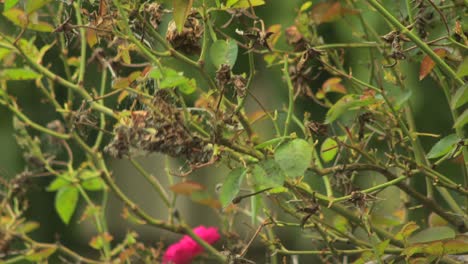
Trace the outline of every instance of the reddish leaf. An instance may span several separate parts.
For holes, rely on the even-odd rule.
[[[220,204],[219,200],[212,198],[205,198],[207,199],[193,200],[196,202],[200,204],[205,205],[212,208],[216,209],[220,209],[221,207],[221,202]]]
[[[206,188],[202,185],[196,182],[190,181],[184,181],[186,182],[182,182],[172,185],[170,188],[170,190],[177,194],[190,195],[194,192],[197,191],[201,191],[205,189]]]
[[[330,92],[334,92],[344,94],[348,93],[347,92],[346,88],[341,84],[342,79],[338,77],[332,77],[327,80],[322,84],[322,88],[317,92],[316,96],[320,99],[324,98],[326,94]]]
[[[285,32],[286,38],[289,44],[298,43],[303,37],[301,33],[299,32],[298,28],[294,25],[287,28],[286,28]]]
[[[323,23],[332,22],[346,15],[351,15],[358,14],[360,11],[343,7],[342,7],[340,2],[336,2],[332,3],[328,2],[320,2],[322,3],[315,4],[312,9],[310,13],[312,19],[315,23],[319,24]]]
[[[419,75],[419,80],[421,80],[423,79],[431,72],[435,65],[435,63],[427,54],[423,59],[421,63]],[[436,48],[438,49],[434,49],[434,51],[440,58],[444,58],[447,54],[447,50],[442,48]]]

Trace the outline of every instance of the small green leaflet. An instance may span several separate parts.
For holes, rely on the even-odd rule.
[[[70,182],[64,179],[65,176],[59,176],[53,181],[52,181],[46,189],[47,191],[51,192],[56,191],[60,189],[65,186],[70,185]]]
[[[5,0],[4,5],[4,11],[7,11],[13,7],[17,4],[19,0]]]
[[[456,134],[452,134],[443,138],[436,143],[431,149],[427,155],[427,159],[432,159],[440,157],[445,155],[451,151],[455,146],[459,139]]]
[[[275,160],[288,177],[295,177],[302,176],[306,170],[309,166],[312,160],[312,146],[306,141],[302,139],[296,139],[280,145],[273,156]]]
[[[159,88],[164,89],[177,87],[182,93],[186,94],[190,94],[196,91],[197,86],[195,79],[190,79],[184,76],[182,72],[178,72],[173,69],[165,67],[162,70],[157,67],[155,67],[149,72],[148,77],[160,80]]]
[[[264,0],[228,0],[226,3],[226,7],[231,8],[246,8],[250,7],[250,5],[254,7],[257,6],[266,4]]]
[[[363,99],[358,95],[352,94],[344,96],[333,105],[328,111],[326,115],[326,119],[324,123],[329,124],[338,119],[341,115],[350,110],[354,110],[358,108],[370,105],[378,102],[378,100],[374,98],[367,98]]]
[[[103,181],[100,177],[100,173],[98,171],[88,170],[83,170],[79,175],[79,177],[82,181],[81,186],[85,189],[89,191],[95,191],[102,190],[105,186]]]
[[[454,109],[455,109],[462,106],[468,102],[468,84],[465,84],[456,91],[451,100],[451,108]]]
[[[55,208],[59,216],[64,223],[67,224],[69,223],[74,213],[77,206],[79,196],[79,192],[77,187],[71,186],[67,186],[58,190],[55,197]]]
[[[212,45],[209,50],[211,61],[217,69],[223,64],[227,64],[232,68],[236,61],[238,53],[238,47],[236,42],[232,40],[216,40]]]
[[[468,122],[468,109],[464,109],[466,110],[455,120],[454,128],[463,128]]]
[[[456,73],[457,77],[461,78],[468,75],[468,57],[465,57],[463,61],[459,66]]]
[[[223,184],[221,189],[219,198],[223,208],[230,204],[232,201],[236,196],[240,190],[240,187],[245,176],[247,171],[245,168],[236,168],[229,173],[224,183]]]
[[[338,144],[335,140],[331,138],[328,138],[322,143],[321,148],[320,155],[325,162],[329,162],[333,160],[338,152]]]

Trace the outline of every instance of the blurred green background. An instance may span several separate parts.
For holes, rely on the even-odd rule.
[[[79,213],[75,215],[70,227],[66,227],[59,219],[54,210],[54,193],[46,192],[45,188],[50,182],[52,178],[42,177],[34,180],[33,186],[28,193],[30,204],[27,217],[40,223],[41,228],[32,235],[40,241],[53,242],[58,238],[66,245],[79,251],[85,250],[91,255],[95,254],[87,245],[95,231],[87,221],[79,223]],[[445,136],[453,132],[451,128],[452,122],[447,102],[441,89],[429,77],[422,81],[418,80],[419,65],[422,56],[413,52],[408,60],[398,65],[405,77],[405,83],[412,91],[411,101],[418,131]],[[114,172],[117,182],[128,195],[154,216],[166,218],[165,213],[158,196],[126,160],[113,160],[108,158],[110,169]],[[267,109],[281,109],[287,102],[287,90],[278,67],[267,68],[261,55],[255,55],[257,74],[254,80],[252,92]],[[8,110],[0,106],[0,173],[0,177],[10,178],[23,171],[26,165],[15,141],[12,125],[12,115]],[[59,117],[52,108],[40,101],[41,96],[33,81],[9,82],[7,91],[17,98],[20,106],[31,119],[43,125]],[[109,210],[109,228],[116,241],[122,239],[128,230],[137,230],[142,240],[154,243],[167,238],[175,239],[174,235],[147,227],[142,227],[129,224],[121,219],[122,205],[111,195]],[[266,0],[267,4],[256,8],[257,15],[265,21],[266,27],[275,24],[281,24],[283,31],[293,23],[298,9],[304,1],[294,0]],[[358,18],[354,16],[347,16],[335,22],[319,25],[319,33],[326,43],[339,43],[360,41],[352,34],[361,30]],[[179,201],[179,210],[192,225],[218,225],[218,218],[212,210],[181,197]],[[367,79],[369,72],[369,58],[367,49],[346,49],[345,54],[345,69],[351,69],[355,77]],[[299,239],[298,234],[304,231],[297,229],[280,230],[279,234],[284,244],[291,249],[306,249],[315,244],[306,234]],[[203,169],[195,172],[191,178],[204,184],[214,190],[216,184],[220,183],[228,171],[222,166],[218,168]],[[382,36],[391,30],[378,14],[369,10],[364,1],[356,1],[366,20]],[[306,111],[312,113],[312,119],[323,121],[326,110],[309,100],[299,98],[296,113],[300,119]],[[159,154],[139,159],[151,173],[164,181],[164,157]],[[55,72],[63,75],[62,63],[58,58],[58,49],[53,49],[44,57],[44,62]],[[86,86],[98,88],[100,75],[95,66],[89,66],[86,75]],[[403,1],[384,1],[392,13],[403,19],[406,15]],[[248,72],[247,56],[241,48],[238,59],[234,69],[235,73]],[[0,30],[14,36],[21,31],[0,16]],[[271,127],[265,122],[255,126],[260,138],[265,139],[273,135]],[[242,237],[247,240],[253,231],[244,224],[250,219],[239,220],[238,226]],[[445,164],[440,170],[448,175],[458,175],[461,171],[452,163]],[[424,147],[427,151],[438,140],[431,137],[421,137]],[[315,90],[331,75],[323,74],[309,86]],[[39,34],[36,40],[37,45],[48,43],[55,37]],[[255,101],[249,98],[246,109],[250,113],[260,110]],[[220,14],[216,18],[217,24],[224,24],[230,16]],[[71,53],[77,54],[79,50],[76,38],[70,45]],[[440,25],[435,24],[429,39],[437,38]],[[283,33],[276,47],[280,49],[287,49]],[[259,260],[266,257],[259,247],[255,247],[258,251],[252,250]],[[235,24],[225,31],[232,36],[236,28]],[[179,163],[172,159],[173,169],[177,168]],[[196,73],[187,69],[188,73],[196,77]],[[390,84],[386,89],[398,89]],[[161,27],[167,25],[168,15]],[[54,1],[49,5],[57,5],[59,1]],[[33,33],[26,33],[26,38]],[[185,67],[178,65],[181,70]]]

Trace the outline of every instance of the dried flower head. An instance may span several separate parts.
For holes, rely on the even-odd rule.
[[[178,32],[175,22],[171,21],[168,26],[168,29],[166,34],[166,38],[171,45],[176,49],[188,54],[197,54],[201,51],[200,40],[203,34],[204,29],[199,20],[195,17],[195,13],[188,16],[183,28],[182,32]]]
[[[162,5],[156,2],[152,2],[154,3],[146,3],[144,7],[144,9],[145,15],[149,16],[149,20],[154,29],[157,29],[162,20],[163,10]]]
[[[148,108],[150,110],[133,111],[129,119],[122,122],[114,129],[115,137],[105,149],[111,156],[118,158],[125,156],[137,155],[141,153],[146,154],[156,152],[164,153],[173,157],[182,157],[195,164],[208,162],[211,158],[213,152],[211,144],[206,142],[196,135],[192,134],[189,129],[185,127],[182,110],[176,108],[172,103],[165,90],[160,90],[156,94],[152,103]]]
[[[216,80],[217,82],[220,87],[223,87],[231,81],[231,69],[230,65],[224,64],[222,64],[219,68],[216,73]]]
[[[235,93],[236,91],[237,96],[241,97],[245,97],[247,92],[246,87],[247,89],[247,79],[241,75],[233,75],[231,81],[234,87]]]

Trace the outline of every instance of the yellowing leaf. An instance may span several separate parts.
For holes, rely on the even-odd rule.
[[[115,89],[122,89],[127,88],[130,84],[130,80],[129,82],[128,78],[115,78],[112,83],[112,87]]]
[[[44,32],[52,32],[55,28],[49,24],[45,22],[34,22],[30,21],[31,19],[23,10],[15,8],[13,8],[9,10],[4,12],[3,15],[14,24],[21,27],[37,31]]]
[[[88,44],[91,48],[98,43],[98,36],[96,30],[88,28],[86,30],[86,40]]]
[[[427,54],[423,59],[421,63],[419,74],[419,80],[421,80],[423,79],[431,72],[435,65],[435,63]],[[446,50],[442,48],[436,48],[438,49],[434,49],[434,51],[440,58],[444,58],[447,54],[447,50]]]
[[[89,243],[90,246],[94,248],[99,250],[100,249],[104,246],[104,244],[109,242],[113,240],[113,237],[108,233],[106,232],[102,234],[94,237],[93,237]]]
[[[37,78],[41,76],[41,75],[32,70],[25,68],[9,68],[11,69],[6,69],[0,70],[0,80],[32,80]]]
[[[268,38],[269,45],[270,47],[274,47],[281,35],[281,24],[273,24],[275,25],[271,25],[267,30],[267,32],[271,32],[273,33],[270,38]]]
[[[27,252],[25,258],[28,260],[36,263],[42,260],[46,259],[56,251],[58,249],[55,247],[50,247],[48,248],[47,248],[39,250],[34,250]]]

